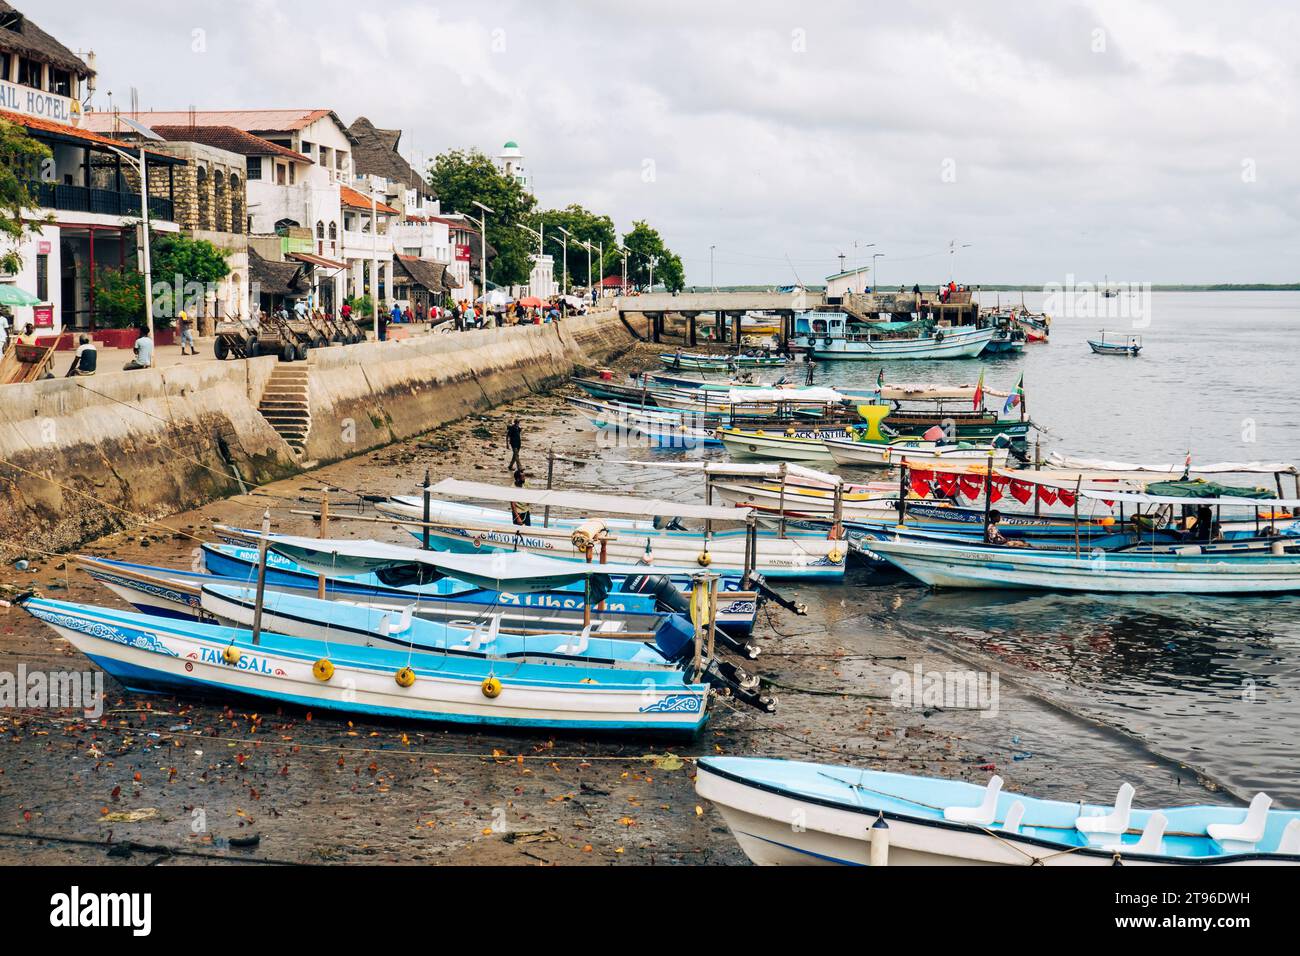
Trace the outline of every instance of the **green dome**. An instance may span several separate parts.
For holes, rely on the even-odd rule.
[[[507,141],[502,148],[519,148],[515,141]]]

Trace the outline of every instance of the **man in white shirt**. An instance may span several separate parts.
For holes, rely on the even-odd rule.
[[[146,369],[152,367],[154,344],[146,328],[142,326],[138,330],[138,337],[133,346],[134,358],[124,366],[124,370]]]

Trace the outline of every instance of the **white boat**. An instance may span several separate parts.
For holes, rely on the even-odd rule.
[[[1248,808],[1200,805],[1147,810],[1132,806],[1135,788],[1123,783],[1113,806],[1041,799],[1003,791],[1001,777],[994,776],[986,786],[950,780],[796,761],[743,757],[704,757],[697,763],[696,792],[716,806],[746,855],[755,863],[769,865],[997,865],[1020,866],[1208,865],[1300,865],[1300,811],[1272,809],[1269,796],[1257,793]]]
[[[839,438],[826,437],[824,444],[835,463],[842,466],[881,467],[895,467],[905,462],[910,466],[928,466],[941,464],[970,463],[992,464],[999,467],[1005,465],[1009,452],[1007,448],[963,443],[942,444],[934,441],[905,439],[883,442],[858,440],[852,437]]]
[[[528,502],[534,509],[534,523],[528,526],[514,525],[508,512],[462,504],[435,498],[430,500],[431,545],[455,552],[520,551],[573,561],[602,560],[626,565],[652,559],[655,568],[706,568],[721,574],[742,574],[752,570],[768,578],[838,578],[844,574],[845,543],[818,532],[791,533],[783,536],[762,529],[754,532],[754,554],[750,555],[747,528],[712,530],[713,522],[744,523],[747,510],[583,492],[512,488],[447,479],[429,489],[432,495],[504,502]],[[548,527],[536,509],[548,507],[591,515],[631,515],[705,520],[705,530],[682,530],[655,527],[653,521],[634,519],[551,518]],[[423,499],[399,495],[377,506],[379,511],[418,523],[424,517]]]
[[[876,540],[869,546],[875,554],[933,588],[1027,589],[1121,593],[1151,593],[1225,595],[1254,595],[1300,592],[1300,555],[1284,553],[1273,555],[1204,553],[1195,545],[1184,546],[1178,553],[1138,553],[1095,551],[1079,554],[991,545],[903,540]]]
[[[835,492],[833,488],[811,486],[807,484],[787,482],[783,490],[779,482],[713,480],[712,485],[715,494],[729,505],[751,508],[766,514],[792,514],[830,518],[836,511]],[[842,520],[897,520],[898,482],[878,482],[870,485],[844,485],[839,508]]]
[[[847,429],[814,429],[800,430],[790,429],[786,431],[748,430],[720,426],[715,433],[729,454],[736,459],[766,459],[789,462],[808,462],[823,465],[833,463],[834,459],[824,439],[828,437],[848,437]]]

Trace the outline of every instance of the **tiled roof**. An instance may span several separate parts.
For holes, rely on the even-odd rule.
[[[80,128],[0,109],[0,118],[33,132],[45,132],[74,139],[82,142],[91,143],[123,150],[130,153],[138,153],[138,145],[123,142],[92,132]],[[154,155],[176,163],[175,158],[152,150],[146,150]]]
[[[244,110],[168,111],[141,110],[122,114],[147,126],[229,126],[250,132],[283,132],[300,130],[323,118],[333,115],[329,109],[248,109]],[[100,132],[110,132],[114,129],[115,114],[107,112],[86,113],[82,125]],[[336,117],[340,128],[346,129]]]
[[[198,143],[246,156],[276,156],[308,164],[314,163],[311,158],[237,128],[228,126],[183,126],[153,125],[151,129],[165,140]]]
[[[350,187],[344,185],[340,187],[342,205],[352,208],[370,210],[372,203],[369,197]],[[402,215],[399,210],[382,202],[377,201],[375,205],[377,212],[393,215]]]

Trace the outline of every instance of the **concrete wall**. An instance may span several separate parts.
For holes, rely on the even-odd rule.
[[[430,430],[464,415],[562,381],[578,363],[599,363],[634,342],[614,312],[604,312],[551,325],[429,335],[407,341],[363,344],[312,351],[309,366],[309,394],[313,421],[306,454],[300,460],[256,409],[278,359],[269,356],[246,361],[210,361],[137,372],[104,372],[88,380],[63,379],[0,387],[0,539],[18,546],[62,551],[109,532],[183,511],[240,491],[232,464],[249,486],[290,476],[314,464],[337,460]]]
[[[557,324],[521,326],[507,329],[425,335],[409,340],[318,350],[310,354],[309,394],[312,423],[305,458],[323,463],[345,458],[365,450],[413,436],[466,415],[531,392],[542,392],[563,381],[578,363],[603,361],[635,341],[613,312],[571,317]]]

